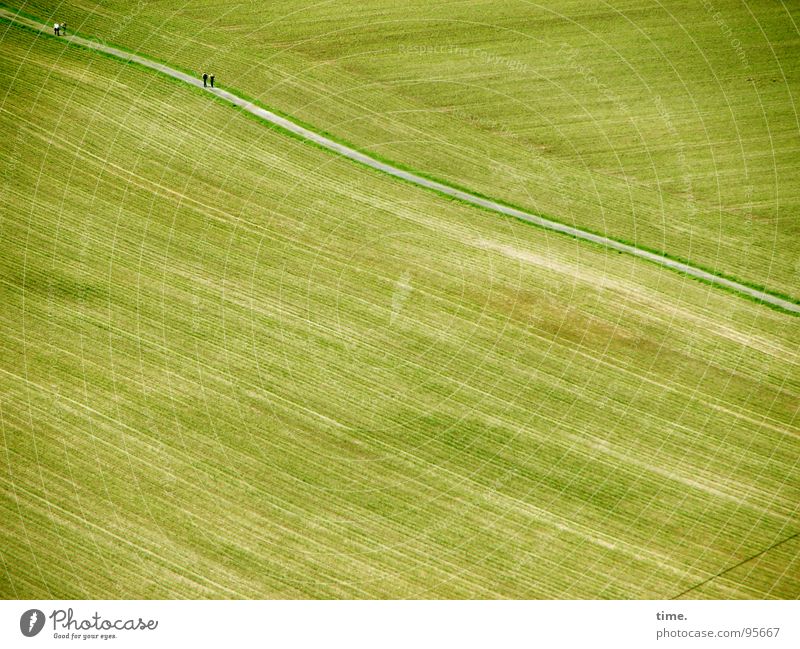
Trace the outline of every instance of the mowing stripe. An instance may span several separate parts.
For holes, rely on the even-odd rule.
[[[788,300],[674,259],[571,226],[476,195],[421,176],[381,161],[302,126],[223,89],[217,88],[205,88],[200,79],[153,60],[115,48],[111,46],[69,34],[59,38],[115,57],[126,62],[131,62],[151,69],[206,91],[296,136],[342,156],[392,176],[472,205],[521,220],[543,228],[641,258],[659,265],[795,314],[800,314],[800,305]],[[0,7],[0,17],[12,22],[49,35],[52,27]]]

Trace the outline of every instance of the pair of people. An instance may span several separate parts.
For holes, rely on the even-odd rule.
[[[54,35],[58,36],[61,35],[66,35],[66,32],[67,26],[65,22],[61,23],[55,23],[54,26]]]
[[[204,87],[208,87],[208,83],[210,82],[210,87],[214,89],[215,81],[215,76],[214,74],[208,75],[207,73],[203,73],[202,77],[203,79]]]

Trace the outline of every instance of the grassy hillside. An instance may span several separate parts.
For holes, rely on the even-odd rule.
[[[203,93],[136,68],[3,23],[0,126],[5,194],[0,219],[0,420],[3,453],[0,510],[0,594],[4,597],[672,597],[799,531],[798,320],[636,260],[441,199],[292,140]],[[796,538],[692,592],[699,597],[797,597],[800,593]]]
[[[589,5],[579,0],[557,0],[537,5],[519,0],[466,0],[454,2],[359,0],[225,3],[198,0],[175,7],[167,3],[95,2],[75,0],[57,4],[34,0],[10,4],[42,17],[65,20],[86,34],[164,59],[192,71],[213,70],[220,80],[360,147],[437,176],[567,222],[669,254],[796,297],[800,278],[800,179],[798,168],[798,80],[795,63],[800,57],[797,17],[784,2],[723,0],[711,4],[680,0],[657,3],[635,0]]]

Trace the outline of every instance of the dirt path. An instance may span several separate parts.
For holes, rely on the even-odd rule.
[[[800,305],[724,277],[720,277],[696,267],[623,243],[490,200],[417,175],[373,158],[363,153],[334,141],[220,88],[204,88],[209,92],[281,128],[331,151],[372,168],[422,187],[501,214],[517,218],[546,229],[598,244],[608,248],[639,257],[668,268],[769,304],[789,312],[800,314]],[[152,69],[196,87],[204,89],[202,80],[155,61],[98,42],[71,35],[58,38]],[[0,18],[37,30],[53,37],[52,25],[48,26],[0,7]]]

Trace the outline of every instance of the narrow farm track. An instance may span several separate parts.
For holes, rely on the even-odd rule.
[[[59,37],[69,42],[149,68],[195,87],[200,88],[298,137],[344,157],[418,186],[493,212],[513,217],[540,227],[643,259],[659,265],[795,314],[800,314],[800,305],[764,291],[712,273],[686,263],[606,237],[539,216],[421,176],[379,160],[324,136],[223,89],[217,88],[204,88],[201,80],[164,64],[108,45],[72,35]],[[48,36],[52,35],[52,27],[0,7],[0,18],[39,31]]]

